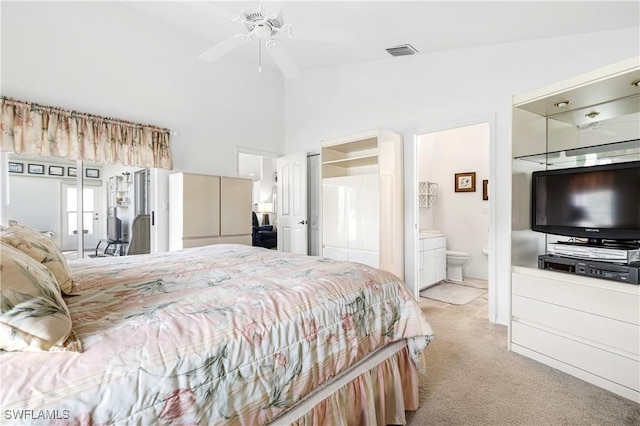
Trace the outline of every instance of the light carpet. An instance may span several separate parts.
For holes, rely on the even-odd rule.
[[[485,290],[467,286],[446,282],[441,282],[437,284],[421,291],[420,296],[430,299],[457,305],[464,305],[470,302],[486,292]]]

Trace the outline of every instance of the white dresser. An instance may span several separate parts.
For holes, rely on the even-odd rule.
[[[512,299],[511,350],[537,360],[640,403],[640,286],[580,276],[530,268],[514,267],[512,275]]]

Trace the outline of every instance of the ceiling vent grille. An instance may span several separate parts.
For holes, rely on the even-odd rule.
[[[409,44],[403,44],[405,45],[401,45],[394,47],[385,49],[392,56],[400,56],[413,55],[419,52],[412,46]]]

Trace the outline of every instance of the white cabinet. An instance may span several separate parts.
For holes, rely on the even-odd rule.
[[[446,237],[444,235],[426,238],[420,238],[419,243],[419,288],[422,289],[445,279],[446,277]]]
[[[186,173],[176,173],[169,176],[169,250],[175,250],[185,248],[225,243],[251,244],[252,180],[238,178]]]
[[[323,243],[324,247],[323,256],[340,260],[346,260],[364,263],[379,268],[378,188],[378,174],[360,175],[329,178],[323,180],[323,218],[326,218],[323,227]]]
[[[640,90],[631,83],[640,79],[640,69],[637,57],[551,86],[514,97],[512,140],[513,163],[512,174],[512,233],[511,252],[512,274],[509,346],[512,350],[640,403],[640,286],[563,273],[536,269],[538,255],[545,253],[546,243],[558,237],[530,231],[531,173],[537,170],[565,168],[591,164],[613,163],[640,159]],[[564,101],[564,108],[557,107]]]
[[[512,276],[512,301],[511,350],[554,367],[640,403],[640,287],[633,285],[529,268],[515,267]]]
[[[388,131],[380,129],[333,140],[323,141],[321,153],[322,157],[322,256],[330,258],[360,262],[389,271],[402,278],[404,274],[403,237],[403,201],[402,136]]]

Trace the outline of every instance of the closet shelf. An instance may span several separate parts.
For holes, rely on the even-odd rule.
[[[516,160],[522,160],[550,166],[557,166],[565,164],[573,166],[579,161],[591,158],[599,164],[601,160],[607,160],[607,162],[616,162],[635,161],[640,160],[640,139],[612,143],[564,150],[547,152],[538,154],[515,157]]]
[[[357,157],[344,158],[335,160],[323,161],[323,165],[329,165],[339,167],[355,167],[376,165],[378,162],[378,154],[368,154],[370,155],[355,156]]]

